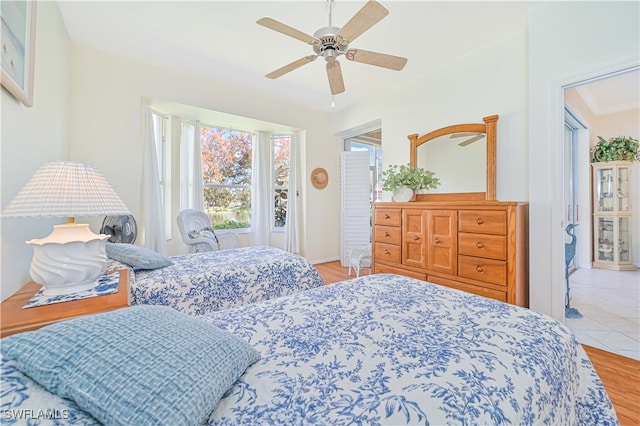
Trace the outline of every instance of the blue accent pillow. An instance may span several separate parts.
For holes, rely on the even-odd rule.
[[[156,269],[168,266],[172,264],[171,259],[149,249],[131,244],[121,243],[108,243],[106,245],[106,254],[108,258],[122,262],[138,269]]]
[[[36,331],[9,336],[0,341],[4,358],[14,359],[19,369],[53,393],[71,400],[102,423],[136,425],[194,425],[204,423],[222,396],[244,372],[246,368],[258,360],[261,355],[245,341],[217,327],[164,306],[141,305],[98,314],[86,316],[54,324]]]

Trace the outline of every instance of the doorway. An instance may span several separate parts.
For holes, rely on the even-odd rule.
[[[627,135],[637,139],[640,135],[640,66],[628,69],[569,85],[564,87],[564,157],[563,166],[565,226],[571,223],[578,223],[577,234],[579,239],[575,266],[582,267],[590,267],[593,259],[592,192],[591,147],[597,143],[599,136],[606,138]],[[633,262],[640,266],[640,229],[637,225],[632,231],[632,244]],[[640,188],[634,188],[631,199],[634,207],[632,221],[637,224],[640,219],[638,208],[640,201]],[[634,163],[632,173],[638,179],[638,164]]]
[[[640,290],[637,284],[640,280],[640,271],[622,272],[592,268],[594,240],[592,213],[592,176],[590,147],[598,141],[598,135],[606,138],[628,135],[636,139],[640,138],[640,87],[640,66],[563,87],[565,115],[564,140],[564,190],[565,226],[572,223],[579,224],[576,234],[578,239],[576,258],[571,267],[570,286],[570,305],[582,314],[582,318],[567,318],[566,323],[578,337],[580,342],[635,359],[640,359],[640,325],[637,313],[639,308]],[[634,264],[640,265],[640,252],[638,244],[640,237],[640,222],[639,217],[640,189],[635,188],[633,222],[636,228],[632,230]],[[634,181],[640,184],[638,163],[634,163]]]
[[[380,122],[374,122],[346,132],[341,134],[343,143],[340,164],[340,256],[343,266],[347,265],[350,254],[353,249],[362,249],[371,245],[372,229],[371,210],[371,203],[380,200],[382,192],[382,149],[381,144],[382,132]]]
[[[382,189],[382,149],[381,144],[382,132],[382,128],[375,128],[366,132],[343,139],[343,151],[365,151],[369,153],[369,160],[370,202],[381,201]]]

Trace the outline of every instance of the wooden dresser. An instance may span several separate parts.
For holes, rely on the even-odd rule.
[[[373,204],[373,273],[395,273],[470,292],[521,306],[528,307],[528,204],[515,202],[481,201],[438,201],[400,203],[382,202]]]

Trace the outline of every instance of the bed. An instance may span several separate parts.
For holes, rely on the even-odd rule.
[[[204,419],[210,425],[324,424],[329,425],[366,424],[414,424],[433,425],[456,424],[600,424],[615,425],[619,423],[605,389],[581,346],[568,328],[547,316],[490,299],[396,275],[371,275],[283,297],[190,319],[200,323],[212,324],[255,349],[261,359],[250,361]],[[47,392],[18,370],[15,361],[2,359],[2,406],[5,410],[28,409],[47,409],[65,413],[72,424],[94,424],[95,420],[74,403]]]
[[[171,265],[156,269],[138,269],[131,274],[130,288],[132,305],[146,304],[165,305],[190,315],[199,315],[291,294],[324,285],[324,282],[315,268],[307,259],[274,247],[256,246],[169,257]],[[112,259],[109,268],[114,269],[128,266]]]

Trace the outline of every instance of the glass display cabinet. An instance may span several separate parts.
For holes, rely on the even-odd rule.
[[[632,163],[627,161],[592,163],[593,171],[593,177],[594,201],[593,205],[594,227],[593,258],[593,267],[617,270],[635,270],[636,266],[632,263],[631,248],[631,231],[632,215],[630,199],[632,179],[631,178],[631,169]]]

